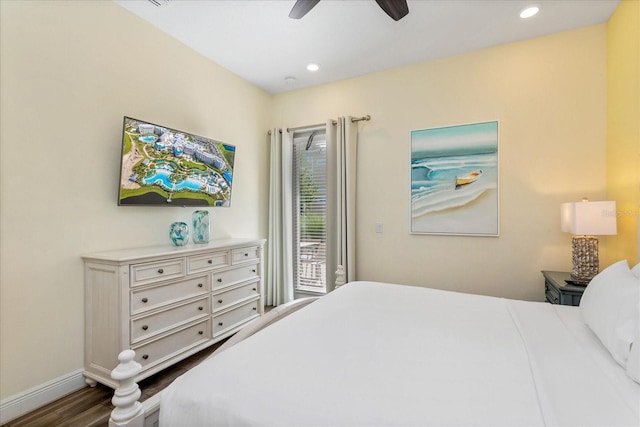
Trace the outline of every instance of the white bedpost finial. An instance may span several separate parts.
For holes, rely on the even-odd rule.
[[[336,275],[335,288],[333,289],[337,289],[342,285],[346,284],[345,276],[345,272],[343,266],[339,264],[335,273]]]
[[[120,362],[116,368],[111,373],[111,377],[119,383],[119,387],[115,391],[112,402],[115,407],[111,414],[109,421],[109,426],[114,427],[119,426],[142,427],[144,422],[144,413],[141,403],[137,400],[141,397],[141,392],[134,378],[142,369],[141,365],[135,361],[135,352],[132,350],[124,350],[119,354],[118,358]]]

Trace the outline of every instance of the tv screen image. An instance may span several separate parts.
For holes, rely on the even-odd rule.
[[[185,132],[124,116],[122,147],[121,170],[118,205],[127,205],[224,206],[230,206],[235,154],[235,146]]]

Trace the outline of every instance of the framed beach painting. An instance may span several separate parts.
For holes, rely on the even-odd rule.
[[[428,234],[485,236],[499,236],[498,142],[499,137],[497,121],[485,122],[411,131],[411,233]]]

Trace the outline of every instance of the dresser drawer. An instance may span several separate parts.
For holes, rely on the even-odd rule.
[[[132,344],[142,341],[160,333],[175,327],[195,320],[199,317],[207,316],[209,312],[209,298],[206,297],[201,299],[186,303],[167,310],[136,319],[132,320],[130,334]]]
[[[191,256],[188,257],[188,268],[189,274],[206,271],[214,269],[228,266],[231,264],[229,251],[221,251]]]
[[[246,281],[258,278],[257,274],[258,270],[258,264],[250,264],[245,266],[236,268],[229,270],[212,273],[212,286],[214,290],[217,289]]]
[[[135,264],[130,267],[130,286],[133,287],[156,282],[184,277],[186,273],[185,258],[177,258],[175,259],[169,259],[157,262],[141,264]]]
[[[136,354],[135,360],[142,365],[143,370],[185,351],[201,343],[211,339],[211,324],[209,319],[193,325],[172,334],[138,347],[132,347]]]
[[[132,315],[138,314],[170,303],[191,298],[200,295],[204,295],[210,292],[210,285],[209,276],[198,276],[200,277],[191,278],[181,281],[150,287],[131,290],[130,310]]]
[[[259,308],[258,308],[260,300],[258,299],[254,301],[218,315],[214,315],[213,320],[213,334],[214,338],[258,316],[259,314]]]
[[[249,298],[259,295],[258,291],[259,283],[255,282],[215,294],[212,296],[214,312],[237,303]]]
[[[254,246],[244,248],[236,249],[232,249],[232,263],[235,264],[244,262],[249,261],[253,261],[258,260],[259,256],[259,247]]]

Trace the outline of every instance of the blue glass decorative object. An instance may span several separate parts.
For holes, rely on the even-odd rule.
[[[197,210],[193,212],[193,243],[208,243],[210,239],[210,223],[209,212],[205,210]]]
[[[175,222],[171,224],[170,231],[170,237],[171,241],[174,246],[183,246],[187,244],[189,240],[189,229],[187,223],[183,222]]]

